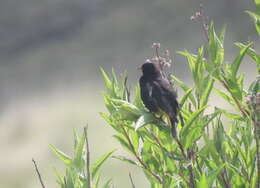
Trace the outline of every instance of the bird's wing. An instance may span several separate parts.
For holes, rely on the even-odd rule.
[[[141,98],[144,104],[148,110],[152,111],[153,112],[157,111],[157,104],[155,100],[154,100],[152,96],[153,94],[153,87],[152,83],[146,80],[142,77],[141,76],[140,82]]]
[[[177,97],[176,93],[172,87],[167,83],[163,80],[156,80],[152,82],[153,84],[152,89],[153,87],[153,90],[152,97],[157,101],[158,105],[161,109],[167,113],[172,113],[176,116],[179,105],[178,107]]]

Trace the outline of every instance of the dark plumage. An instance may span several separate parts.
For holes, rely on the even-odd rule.
[[[173,88],[171,86],[169,80],[162,76],[160,69],[157,64],[148,62],[146,62],[141,67],[143,74],[139,80],[141,93],[141,98],[144,104],[149,111],[153,112],[157,112],[161,110],[167,114],[170,120],[171,125],[172,129],[172,137],[177,138],[176,126],[175,125],[178,121],[176,117],[177,117],[178,110],[179,106],[177,100],[177,95]]]

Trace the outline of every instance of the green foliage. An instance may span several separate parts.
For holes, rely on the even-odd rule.
[[[184,94],[180,100],[180,112],[184,120],[177,124],[178,136],[172,139],[171,130],[163,114],[159,117],[145,109],[140,96],[140,86],[136,86],[132,103],[130,99],[130,94],[126,84],[127,80],[126,72],[119,79],[113,69],[110,77],[101,67],[106,90],[103,96],[105,105],[108,113],[99,113],[115,131],[114,137],[132,157],[118,156],[112,157],[126,163],[133,165],[143,171],[152,188],[200,188],[221,187],[228,188],[232,187],[255,188],[260,188],[260,142],[260,105],[260,79],[254,80],[248,90],[244,88],[244,75],[238,71],[246,54],[255,62],[259,74],[260,72],[260,56],[253,48],[253,43],[246,44],[235,43],[240,49],[233,61],[229,62],[225,61],[225,50],[224,45],[225,27],[218,35],[212,22],[208,30],[208,40],[205,46],[198,49],[197,54],[193,54],[187,51],[177,52],[186,58],[193,80],[193,85],[189,86],[175,76],[171,75],[176,84],[183,90]],[[64,163],[66,167],[64,177],[54,170],[61,188],[94,188],[99,187],[100,177],[99,169],[114,151],[106,153],[89,167],[88,162],[88,153],[86,149],[86,137],[84,133],[80,138],[74,131],[74,156],[70,157],[52,145],[50,146],[53,151]],[[233,109],[221,109],[217,106],[210,106],[209,101],[213,92],[223,98]],[[248,11],[246,12],[254,19],[256,31],[260,36],[260,0],[255,0],[256,7],[256,13]],[[111,180],[107,180],[102,187],[111,187]],[[219,83],[223,87],[219,90],[215,87],[215,83]],[[225,115],[225,121],[222,120]]]
[[[239,68],[246,54],[248,54],[255,62],[259,70],[260,58],[252,48],[253,42],[246,45],[240,43],[236,43],[240,50],[232,62],[228,62],[224,60],[225,49],[224,44],[225,27],[218,35],[216,32],[212,22],[209,29],[209,40],[205,47],[198,48],[198,54],[193,54],[187,51],[177,52],[186,58],[194,83],[191,88],[175,76],[171,77],[184,92],[184,96],[180,99],[181,113],[183,117],[184,125],[178,124],[178,139],[173,139],[170,132],[170,127],[164,120],[164,116],[159,118],[154,114],[149,112],[142,103],[140,96],[140,89],[137,85],[133,102],[131,102],[124,91],[128,91],[126,84],[120,84],[115,80],[126,80],[126,75],[117,79],[113,70],[111,78],[102,68],[101,71],[107,89],[104,95],[104,100],[109,114],[101,113],[102,116],[115,131],[114,137],[131,156],[131,159],[123,156],[115,156],[114,158],[135,166],[143,171],[152,188],[157,188],[174,187],[178,188],[193,187],[205,188],[212,187],[245,187],[252,188],[257,186],[259,177],[256,160],[259,157],[257,151],[257,140],[254,133],[255,128],[252,119],[252,109],[246,104],[246,96],[259,88],[259,82],[254,82],[248,91],[244,88],[244,75],[239,73]],[[234,114],[231,110],[221,109],[217,106],[210,112],[206,113],[205,109],[208,109],[210,97],[214,91],[233,107],[236,112]],[[222,89],[217,89],[214,85],[216,82],[222,85]],[[229,120],[223,121],[223,114]],[[208,53],[208,59],[203,55]]]
[[[251,11],[246,11],[253,20],[254,20],[255,28],[259,36],[260,36],[260,1],[258,0],[254,0],[256,7],[256,11],[255,13]]]
[[[55,168],[54,170],[56,177],[57,181],[61,188],[99,188],[97,187],[107,188],[111,187],[112,183],[110,179],[106,181],[103,186],[99,186],[100,179],[100,175],[99,171],[104,162],[110,157],[115,150],[113,150],[105,154],[98,159],[91,165],[88,167],[87,161],[88,160],[88,155],[86,149],[86,135],[84,134],[79,138],[76,132],[74,130],[74,153],[73,157],[71,157],[61,151],[54,146],[50,145],[51,150],[55,153],[58,158],[64,163],[65,167],[65,174],[63,177]],[[91,187],[88,186],[91,185]],[[89,177],[88,175],[89,172]]]

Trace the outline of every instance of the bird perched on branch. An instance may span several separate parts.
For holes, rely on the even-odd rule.
[[[172,135],[175,139],[176,137],[177,139],[176,124],[178,121],[177,116],[179,108],[179,105],[177,101],[177,95],[175,91],[172,87],[169,81],[162,73],[162,71],[157,63],[152,63],[148,61],[141,66],[141,67],[143,75],[141,77],[139,81],[141,93],[141,98],[145,106],[150,112],[154,112],[155,113],[160,111],[164,112],[169,120],[170,120]]]

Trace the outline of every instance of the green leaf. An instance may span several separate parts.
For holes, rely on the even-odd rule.
[[[251,43],[245,46],[245,47],[241,49],[239,53],[235,59],[232,63],[231,65],[232,77],[235,78],[236,78],[237,73],[243,59],[247,51],[251,46],[252,48],[253,43]]]
[[[135,151],[138,151],[139,147],[139,137],[136,131],[131,129],[129,129],[129,135],[130,133],[132,143],[135,149]]]
[[[172,79],[174,79],[181,88],[186,92],[190,89],[187,85],[184,85],[186,84],[179,79],[173,75],[171,75]],[[189,96],[189,98],[191,101],[194,107],[195,105],[196,107],[196,103],[195,98],[192,94],[192,92]]]
[[[112,179],[108,179],[110,180],[106,181],[103,187],[104,188],[110,188],[112,185]]]
[[[188,61],[189,65],[189,67],[192,73],[194,74],[195,72],[195,64],[197,57],[196,55],[190,53],[186,50],[187,51],[179,51],[176,53],[186,57]]]
[[[214,113],[211,114],[206,116],[208,117],[204,118],[205,122],[201,123],[201,126],[199,127],[204,128],[206,126],[219,115],[223,112],[223,110],[217,109],[215,107],[215,109]]]
[[[99,169],[102,165],[115,151],[116,150],[111,150],[113,151],[110,151],[103,155],[97,160],[95,162],[91,167],[91,173],[92,179],[94,179]]]
[[[125,139],[126,138],[124,138],[120,135],[114,135],[113,137],[118,140],[123,147],[128,151],[133,154],[132,148],[130,147],[128,143]]]
[[[194,144],[195,140],[196,140],[200,137],[202,133],[199,131],[201,131],[200,127],[196,127],[192,129],[191,129],[188,134],[185,138],[186,138],[184,141],[184,148],[187,149],[193,144]]]
[[[182,51],[178,51],[177,53],[186,57],[189,65],[190,70],[192,74],[194,81],[196,78],[196,74],[198,70],[196,72],[196,62],[197,58],[196,56],[192,54],[187,51],[181,52]]]
[[[232,101],[233,101],[232,97],[231,97],[227,94],[218,89],[215,89],[215,92],[219,95],[226,101],[231,104],[233,104]]]
[[[198,183],[198,187],[201,188],[209,188],[207,180],[206,175],[203,173],[201,177],[199,182]]]
[[[192,124],[194,123],[201,113],[203,113],[203,112],[207,106],[203,106],[205,107],[202,107],[191,114],[191,116],[190,116],[185,124],[185,125],[181,130],[180,134],[185,137],[187,135],[188,135],[189,130]]]
[[[142,127],[143,126],[150,123],[154,122],[156,120],[153,114],[152,113],[144,112],[143,115],[140,116],[135,124],[135,131]]]
[[[260,36],[260,15],[258,15],[255,13],[250,11],[246,11],[246,14],[247,12],[254,21],[255,23],[255,28],[259,36]]]
[[[134,105],[126,101],[118,99],[111,99],[111,100],[116,107],[117,105],[118,110],[122,110],[126,113],[128,113],[139,116],[141,115],[141,112],[139,108],[138,108]]]
[[[256,95],[259,91],[260,93],[260,82],[258,79],[254,81],[253,82],[250,86],[248,92],[249,90],[249,94],[251,94]]]
[[[260,0],[254,0],[255,2],[257,14],[260,15]]]
[[[103,68],[100,68],[101,73],[104,81],[107,88],[107,89],[111,91],[112,89],[112,81],[111,81],[106,73]]]
[[[138,164],[134,161],[123,156],[115,156],[111,157],[119,160],[120,160],[120,161],[128,163],[132,165],[138,166]]]
[[[224,58],[224,49],[222,41],[219,39],[216,33],[214,28],[214,24],[212,23],[210,24],[209,33],[209,38],[208,47],[209,57],[212,64],[210,69],[212,69],[208,71],[211,72],[216,68],[214,67],[219,68],[223,62]],[[217,72],[215,72],[216,77],[217,76]]]
[[[219,110],[215,110],[215,112],[202,119],[201,120],[196,127],[193,127],[188,130],[188,136],[187,134],[185,138],[184,136],[184,148],[186,149],[190,148],[190,146],[198,140],[199,140],[203,133],[204,128],[216,117],[223,111]]]
[[[243,93],[242,88],[240,88],[237,82],[237,80],[231,77],[228,77],[228,78],[223,75],[223,77],[227,84],[227,88],[228,87],[231,94],[237,99],[241,101],[243,96]]]
[[[72,160],[71,157],[70,157],[66,154],[59,150],[53,145],[49,145],[49,146],[51,149],[56,155],[58,157],[67,165],[70,165]]]
[[[190,89],[186,90],[184,95],[180,101],[180,108],[183,106],[187,99],[188,98],[189,98],[191,93],[193,89],[194,88],[188,88]]]
[[[73,129],[73,133],[74,143],[74,149],[76,149],[76,147],[79,141],[79,138],[77,133],[75,129]]]
[[[100,180],[100,174],[97,174],[97,176],[93,184],[93,188],[98,188],[98,187]]]
[[[228,112],[224,110],[223,112],[225,112],[223,114],[227,117],[228,117],[234,120],[245,121],[245,118],[241,117],[241,115],[239,115],[232,113]]]
[[[104,113],[101,112],[99,113],[102,118],[112,127],[118,132],[121,133],[122,131],[122,130],[117,124],[117,122],[113,121],[113,119],[108,115]]]
[[[225,140],[225,133],[222,122],[220,119],[221,118],[217,119],[217,124],[213,131],[213,135],[215,147],[216,148],[218,152],[222,152],[222,153],[219,154],[223,154],[223,150],[222,151],[223,147],[222,149],[224,138]]]
[[[223,26],[221,31],[220,32],[218,37],[222,44],[224,44],[224,39],[226,30],[226,26]]]
[[[210,171],[208,177],[208,181],[209,187],[212,187],[213,182],[217,179],[217,177],[225,166],[225,164],[220,165],[222,166],[217,167],[212,171]]]
[[[210,75],[209,75],[204,79],[203,90],[203,94],[202,92],[200,107],[207,105],[209,96],[212,90],[214,83],[214,79],[210,78]]]
[[[83,150],[84,152],[85,140],[85,136],[83,133],[76,147],[74,157],[74,161],[73,161],[77,168],[79,169],[83,169],[84,167],[84,154]]]
[[[260,75],[260,55],[257,54],[253,48],[249,48],[247,51],[247,54],[253,59],[257,66],[258,72]],[[236,43],[234,44],[240,48],[243,48],[247,46],[241,43]]]
[[[53,167],[53,170],[56,176],[58,184],[59,183],[61,187],[62,188],[64,188],[65,184],[64,180],[60,174],[55,167],[54,169]]]

